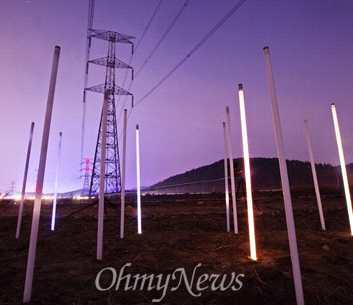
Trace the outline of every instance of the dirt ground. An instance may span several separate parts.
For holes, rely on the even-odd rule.
[[[192,297],[185,288],[169,292],[160,304],[255,305],[295,305],[295,300],[282,198],[280,193],[260,193],[255,195],[255,213],[258,261],[254,262],[249,259],[249,250],[245,202],[242,198],[238,203],[240,234],[225,232],[225,211],[223,195],[143,196],[143,235],[136,234],[136,220],[129,208],[126,223],[126,239],[119,240],[119,208],[107,203],[105,216],[103,262],[95,260],[96,252],[97,206],[87,206],[84,210],[71,214],[84,206],[76,202],[65,202],[58,206],[57,230],[53,233],[49,231],[51,204],[43,204],[33,288],[32,304],[58,305],[109,304],[152,304],[152,299],[160,295],[157,291],[138,290],[134,291],[114,291],[100,292],[95,287],[96,274],[104,267],[113,266],[118,272],[124,264],[131,262],[130,273],[171,274],[177,268],[184,268],[190,276],[197,263],[203,264],[197,273],[244,274],[243,287],[238,291],[203,291],[200,297]],[[347,214],[343,195],[327,194],[322,197],[328,232],[321,232],[315,197],[304,192],[294,194],[293,201],[306,305],[353,305],[353,239],[350,235]],[[20,240],[15,240],[17,206],[9,202],[0,202],[0,305],[21,304],[23,291],[32,208],[31,203],[26,203],[23,229]]]

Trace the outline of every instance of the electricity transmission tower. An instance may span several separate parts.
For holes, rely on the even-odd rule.
[[[92,168],[91,169],[92,159],[88,158],[85,158],[83,163],[84,165],[83,169],[82,170],[83,173],[81,177],[83,177],[83,185],[81,193],[82,196],[87,196],[89,195],[90,183],[90,179]]]
[[[94,0],[89,0],[89,16],[87,38],[86,68],[83,101],[84,107],[82,127],[82,136],[84,138],[85,115],[86,92],[90,91],[102,94],[108,106],[106,122],[102,122],[103,117],[101,113],[92,171],[89,188],[89,196],[96,195],[99,188],[100,172],[100,164],[101,158],[104,158],[105,168],[105,193],[114,193],[119,192],[121,188],[120,181],[120,166],[117,127],[116,108],[115,96],[120,95],[130,95],[133,100],[133,95],[128,91],[120,87],[116,83],[116,69],[130,69],[133,79],[133,68],[129,65],[116,57],[118,43],[129,44],[133,53],[134,47],[133,41],[134,37],[113,31],[93,29]],[[89,64],[93,64],[105,67],[105,79],[104,83],[95,86],[87,87],[88,79]],[[107,56],[100,58],[89,60],[91,44],[93,38],[105,41],[107,42]],[[102,149],[102,136],[106,139],[105,151],[107,151],[103,157],[101,153]],[[102,135],[103,123],[107,126],[105,134]],[[82,139],[81,155],[83,155],[83,138]]]

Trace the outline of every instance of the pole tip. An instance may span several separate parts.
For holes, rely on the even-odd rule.
[[[331,107],[335,107],[335,103],[333,101],[331,104]]]
[[[229,113],[229,106],[226,106],[226,113]]]
[[[136,125],[136,130],[139,130],[139,124]]]
[[[241,83],[238,84],[238,89],[241,90],[243,90],[243,84]]]
[[[62,137],[63,133],[61,132],[59,132],[59,136]]]
[[[61,47],[56,45],[54,49],[54,53],[57,54],[58,57],[61,51]]]
[[[263,51],[268,52],[269,52],[269,48],[270,47],[266,46],[264,48],[263,46]]]
[[[226,124],[223,120],[222,124],[224,128],[226,125]]]

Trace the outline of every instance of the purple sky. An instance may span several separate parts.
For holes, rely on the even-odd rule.
[[[269,45],[271,49],[285,139],[287,158],[308,160],[303,131],[303,118],[309,119],[313,138],[314,151],[317,161],[338,164],[338,157],[329,107],[332,101],[336,102],[343,137],[346,161],[353,162],[352,119],[353,72],[352,49],[352,0],[316,0],[248,0],[240,10],[179,70],[154,94],[134,110],[129,121],[128,137],[127,182],[129,187],[135,186],[134,127],[137,122],[141,125],[142,185],[148,185],[174,174],[221,159],[223,155],[222,122],[227,104],[231,107],[234,152],[236,157],[242,155],[239,110],[235,98],[236,83],[243,82],[245,87],[250,151],[252,156],[275,156],[270,103],[266,85],[262,46]],[[0,30],[1,40],[0,57],[1,109],[0,132],[2,147],[0,154],[0,190],[9,189],[11,181],[15,181],[17,191],[21,184],[30,123],[33,119],[36,124],[29,178],[29,191],[34,188],[45,107],[53,48],[56,43],[62,47],[47,164],[45,190],[53,190],[58,133],[63,130],[63,162],[60,186],[61,191],[74,189],[80,187],[79,172],[81,109],[88,0],[2,0],[0,7]],[[234,4],[235,0],[192,0],[170,34],[136,81],[132,90],[138,99],[168,71]],[[96,0],[95,28],[116,30],[139,38],[158,0]],[[138,68],[185,0],[164,0],[159,12],[137,53],[132,65]],[[102,96],[89,93],[85,156],[93,156]],[[104,68],[94,66],[89,84],[103,83]],[[98,40],[93,43],[92,57],[106,56],[105,42]],[[128,61],[128,47],[123,45],[117,50],[122,59]]]

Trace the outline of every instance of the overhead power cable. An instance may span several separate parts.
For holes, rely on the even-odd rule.
[[[156,6],[150,18],[143,31],[141,35],[141,37],[137,43],[135,49],[135,53],[136,51],[144,39],[144,38],[150,27],[154,19],[157,14],[157,13],[160,8],[163,1],[164,0],[159,0],[159,1]],[[132,59],[132,56],[131,57]]]
[[[145,100],[155,91],[167,80],[171,77],[173,73],[177,71],[189,58],[201,48],[204,43],[206,43],[209,38],[228,20],[247,0],[240,0],[223,16],[221,20],[216,23],[211,29],[210,31],[206,33],[200,41],[187,53],[185,57],[180,60],[168,73],[164,76],[145,94],[139,99],[135,105],[135,107],[140,104]]]
[[[151,51],[135,74],[134,80],[135,79],[136,79],[141,72],[150,60],[166,38],[173,28],[190,2],[190,0],[186,0],[181,7],[175,16],[154,47]],[[134,81],[132,80],[131,79],[127,90],[130,91],[132,87]],[[123,108],[125,106],[125,102],[124,101],[124,105]]]
[[[157,13],[160,8],[163,1],[164,0],[159,0],[152,14],[143,31],[141,35],[141,37],[138,41],[135,47],[134,54],[131,54],[128,64],[131,65],[132,60],[138,49],[145,37]],[[124,80],[123,78],[122,86],[124,89],[126,81],[127,77],[127,71],[125,71]]]
[[[137,69],[136,77],[138,76],[147,64],[151,59],[161,45],[173,28],[181,16],[188,5],[190,1],[191,0],[186,0],[173,19],[156,44],[144,61],[138,70]]]
[[[177,13],[168,26],[166,30],[165,30],[160,38],[154,47],[151,51],[135,74],[134,80],[135,80],[147,64],[151,59],[163,42],[174,27],[181,16],[188,5],[190,1],[191,0],[186,0],[178,11]],[[132,80],[131,79],[128,87],[127,90],[130,91],[132,87],[134,81]],[[130,117],[132,111],[131,107],[129,112],[128,117]],[[122,109],[123,109],[125,108],[125,101],[124,101]],[[121,111],[119,117],[121,118],[123,112]],[[126,76],[125,79],[126,81]]]
[[[131,65],[134,56],[139,48],[147,33],[150,28],[152,23],[156,16],[160,8],[163,1],[164,0],[159,0],[153,11],[153,12],[144,29],[139,40],[138,41],[134,49],[134,54],[131,54],[130,58],[129,59],[128,65]],[[127,77],[127,71],[125,71],[123,80],[122,85],[123,89],[124,88],[126,83]],[[119,121],[120,121],[123,111],[125,107],[125,98],[124,101],[123,105],[120,109],[120,112],[118,117],[120,118]],[[132,81],[130,81],[128,92],[130,90],[131,84]],[[118,101],[116,102],[119,102],[120,98],[120,96],[118,96]]]

